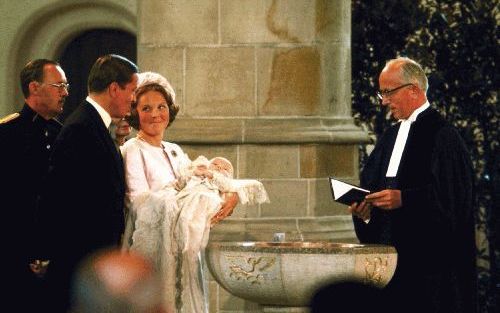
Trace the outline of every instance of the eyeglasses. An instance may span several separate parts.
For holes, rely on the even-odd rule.
[[[383,97],[388,97],[392,94],[396,92],[398,90],[408,86],[412,86],[415,84],[409,83],[405,84],[404,84],[393,89],[387,90],[381,90],[376,92],[376,96],[381,100],[383,100]]]
[[[57,88],[61,90],[64,89],[67,91],[69,91],[70,85],[68,83],[64,83],[60,82],[62,83],[46,83],[46,85],[49,85]]]

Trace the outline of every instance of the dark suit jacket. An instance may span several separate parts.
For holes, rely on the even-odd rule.
[[[117,246],[124,228],[124,216],[123,209],[125,186],[122,160],[99,114],[90,103],[84,102],[70,115],[55,142],[53,151],[49,163],[49,170],[44,190],[39,203],[40,232],[44,235],[45,256],[50,258],[49,275],[68,284],[76,265],[87,255],[97,249],[112,246]]]

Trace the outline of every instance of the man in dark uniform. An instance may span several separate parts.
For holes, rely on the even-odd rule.
[[[0,144],[2,148],[0,155],[1,177],[4,187],[0,190],[1,200],[0,205],[3,219],[2,228],[2,244],[4,251],[8,251],[7,257],[2,256],[8,263],[3,275],[8,283],[8,300],[16,301],[16,312],[28,312],[37,307],[39,312],[44,291],[43,282],[36,275],[41,270],[39,261],[34,262],[32,258],[37,255],[37,234],[35,230],[35,216],[37,198],[48,168],[48,160],[52,145],[62,125],[54,118],[62,112],[64,102],[68,94],[68,86],[65,74],[58,63],[43,58],[29,62],[22,70],[20,76],[21,87],[25,98],[25,104],[20,112],[12,114],[0,119]]]
[[[377,95],[385,106],[390,108],[392,116],[400,121],[387,130],[379,140],[361,174],[361,186],[372,191],[362,203],[350,205],[357,236],[362,243],[380,243],[393,245],[398,253],[398,263],[394,276],[385,290],[390,298],[387,304],[395,304],[395,312],[440,312],[469,313],[476,312],[476,277],[474,205],[474,175],[469,155],[464,142],[454,127],[447,122],[428,102],[426,94],[428,86],[427,77],[419,64],[408,58],[401,57],[387,62],[379,77],[380,90]]]

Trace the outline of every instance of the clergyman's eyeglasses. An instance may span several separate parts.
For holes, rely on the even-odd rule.
[[[376,92],[376,96],[381,100],[383,100],[383,97],[388,97],[395,93],[398,90],[408,86],[412,86],[415,84],[411,83],[408,83],[389,90],[381,90]]]

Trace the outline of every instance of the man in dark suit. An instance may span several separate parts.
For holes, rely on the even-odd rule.
[[[123,206],[125,189],[123,167],[121,157],[109,133],[108,128],[113,118],[122,118],[129,113],[137,83],[137,66],[125,58],[117,55],[106,55],[98,59],[91,69],[88,80],[88,88],[89,94],[85,101],[69,116],[55,142],[50,161],[47,182],[39,203],[39,215],[41,230],[45,237],[46,255],[50,261],[48,276],[55,291],[54,303],[58,306],[52,311],[57,312],[65,312],[69,305],[69,289],[71,278],[78,263],[87,255],[95,250],[118,245],[124,228],[124,215]]]
[[[20,295],[24,301],[17,301],[16,312],[32,312],[34,307],[43,310],[44,290],[44,281],[36,276],[30,269],[32,258],[36,253],[37,234],[34,230],[36,202],[39,194],[39,190],[47,171],[49,156],[54,141],[62,126],[56,118],[62,111],[65,100],[68,95],[68,86],[66,76],[58,63],[47,59],[37,59],[27,63],[20,73],[21,88],[25,99],[25,103],[20,112],[11,114],[4,118],[0,119],[0,144],[3,148],[0,157],[2,186],[0,193],[2,216],[4,222],[1,229],[2,246],[4,251],[8,251],[8,257],[3,257],[9,264],[4,267],[3,282],[8,282],[7,300],[19,300]],[[40,263],[33,263],[31,267],[41,270]]]
[[[476,311],[476,286],[474,200],[474,176],[471,162],[465,144],[458,133],[429,103],[426,96],[428,86],[427,77],[419,64],[408,58],[401,57],[387,62],[379,77],[379,97],[383,105],[389,107],[393,117],[401,121],[385,132],[378,141],[361,174],[361,186],[373,192],[359,205],[355,203],[350,206],[357,236],[364,243],[380,243],[393,245],[398,253],[398,264],[393,278],[386,289],[397,312],[444,312],[467,313]]]

